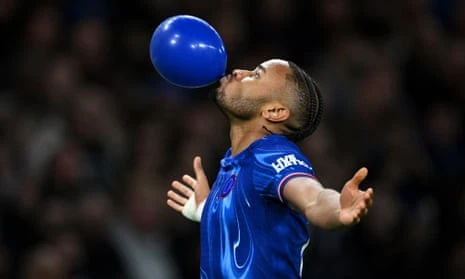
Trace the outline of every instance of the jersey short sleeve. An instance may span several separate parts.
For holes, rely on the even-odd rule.
[[[263,196],[269,198],[278,199],[283,203],[283,191],[286,184],[290,179],[303,176],[314,177],[314,171],[309,161],[299,148],[291,142],[287,142],[287,140],[280,140],[277,142],[272,141],[268,142],[265,142],[254,150],[254,154],[255,158],[254,163],[255,164],[253,177],[255,189]]]

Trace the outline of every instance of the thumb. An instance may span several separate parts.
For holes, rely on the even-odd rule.
[[[210,190],[209,187],[208,180],[205,173],[203,168],[202,163],[200,156],[196,156],[194,159],[193,164],[195,174],[197,182],[197,185],[195,189],[195,194],[196,204],[199,205],[206,199]]]
[[[194,159],[193,164],[193,166],[195,174],[197,180],[206,180],[206,177],[205,172],[203,168],[201,158],[200,156],[196,156]]]
[[[348,183],[354,188],[358,188],[358,187],[361,183],[367,176],[368,174],[368,169],[365,167],[363,167],[359,169],[350,180],[351,183]]]

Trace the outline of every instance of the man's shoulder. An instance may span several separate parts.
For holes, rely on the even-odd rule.
[[[254,159],[258,165],[266,166],[270,167],[279,173],[281,170],[290,166],[304,166],[312,170],[311,164],[305,155],[296,144],[283,136],[273,135],[262,139],[251,151]]]

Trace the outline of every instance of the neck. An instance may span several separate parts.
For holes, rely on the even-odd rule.
[[[243,122],[239,124],[231,124],[230,133],[231,146],[232,152],[232,156],[236,155],[244,150],[251,144],[257,140],[271,134],[268,129],[264,129],[262,123],[243,123]]]

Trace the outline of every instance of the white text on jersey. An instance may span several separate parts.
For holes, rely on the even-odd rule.
[[[272,166],[278,174],[280,172],[286,168],[292,166],[300,165],[310,169],[310,167],[303,161],[296,158],[295,154],[289,154],[278,158],[276,161],[272,163]]]

